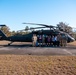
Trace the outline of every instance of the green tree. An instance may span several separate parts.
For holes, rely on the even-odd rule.
[[[13,31],[12,30],[11,35],[15,35],[16,33],[17,32]]]
[[[26,34],[29,33],[29,31],[28,33],[29,27],[27,25],[25,28]]]
[[[6,35],[7,36],[11,36],[11,34],[10,30],[8,26],[3,26],[5,27],[1,27],[0,30],[2,30]]]

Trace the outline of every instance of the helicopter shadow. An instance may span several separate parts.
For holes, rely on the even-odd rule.
[[[18,44],[13,44],[9,45],[8,44],[4,45],[0,45],[0,48],[5,47],[16,48],[20,47],[18,48],[25,48],[23,47],[28,48],[26,47],[30,48],[28,47],[33,47],[32,44],[24,44],[16,45]],[[58,48],[65,49],[63,48],[68,49],[72,50],[70,49],[76,49],[76,46],[70,46],[70,45],[66,47],[62,47],[52,46],[47,46],[43,45],[45,46],[37,46],[38,49],[38,47],[41,48]]]
[[[24,44],[16,45],[18,44],[13,44],[9,45],[8,44],[4,45],[0,45],[0,49],[2,47],[7,47],[18,48],[18,47],[21,48],[25,47],[25,48],[29,47],[33,47],[32,44]],[[38,49],[38,47],[41,48],[59,48],[61,47],[53,46],[48,46],[42,45],[44,46],[36,46]]]
[[[27,44],[17,45],[13,44],[15,45],[0,45],[0,49],[2,47],[11,47],[15,48],[22,47],[32,47],[32,45],[31,44]]]

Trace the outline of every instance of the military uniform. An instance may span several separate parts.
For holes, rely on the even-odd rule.
[[[59,35],[60,46],[64,46],[64,48],[67,44],[67,37],[64,33],[64,35],[60,36],[62,35]]]
[[[68,36],[64,35],[63,40],[63,46],[65,47],[67,44],[67,37]]]
[[[36,47],[37,37],[36,35],[33,35],[32,40],[32,44],[34,47],[35,45]]]
[[[62,46],[62,38],[61,34],[58,34],[57,37],[57,44],[58,46]]]

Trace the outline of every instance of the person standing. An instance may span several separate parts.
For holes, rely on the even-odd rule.
[[[39,35],[37,35],[37,41],[39,47]]]
[[[57,41],[57,35],[55,35],[54,39],[55,37],[55,47],[57,44],[58,39]]]
[[[41,48],[42,42],[42,35],[39,35],[39,45]]]
[[[67,37],[65,33],[63,36],[63,46],[65,47],[67,44]]]
[[[51,37],[48,35],[48,40],[47,38],[48,46],[50,46],[50,43],[51,39],[50,41]]]
[[[36,34],[33,34],[32,41],[33,48],[34,47],[36,47],[37,39],[37,38]]]
[[[45,35],[43,33],[42,38],[42,45],[45,45]]]
[[[52,36],[52,41],[54,47],[55,45],[55,36]]]
[[[48,41],[46,40],[48,40],[48,36],[46,34],[45,39],[45,45],[47,46],[48,45]]]
[[[59,38],[60,36],[60,46],[65,46],[66,44],[66,40],[67,42],[65,35],[65,34],[60,35],[62,34],[60,34]]]
[[[62,45],[62,41],[61,37],[62,39],[60,32],[57,36],[57,46],[61,46]]]
[[[63,39],[60,33],[59,34],[57,37],[57,38],[59,41],[59,46],[63,46]]]

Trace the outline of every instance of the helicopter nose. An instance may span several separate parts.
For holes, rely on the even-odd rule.
[[[72,38],[73,41],[76,41],[74,40],[76,39]]]

